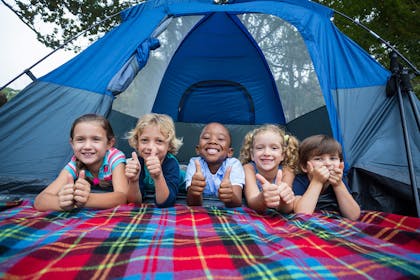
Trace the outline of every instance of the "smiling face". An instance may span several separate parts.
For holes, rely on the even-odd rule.
[[[328,154],[315,155],[311,157],[310,157],[308,162],[310,162],[313,168],[319,168],[323,166],[324,166],[330,171],[334,169],[339,167],[341,160],[338,154],[330,154],[326,153]],[[307,172],[308,165],[302,167],[303,171]]]
[[[255,163],[258,169],[265,172],[273,171],[277,172],[279,166],[283,160],[284,156],[282,144],[282,139],[280,135],[272,131],[263,131],[254,136],[254,139],[252,149],[251,158]]]
[[[225,159],[233,155],[233,151],[231,147],[231,138],[229,133],[227,129],[222,125],[218,123],[209,123],[203,130],[200,136],[199,143],[196,148],[197,154],[201,156],[207,163],[211,172],[215,174]]]
[[[73,149],[75,156],[79,160],[93,173],[97,172],[102,164],[106,151],[112,147],[114,143],[114,138],[108,140],[106,131],[98,122],[92,121],[87,122],[80,122],[74,127],[72,139],[70,139],[70,143]]]
[[[137,150],[138,150],[140,156],[145,159],[152,155],[158,157],[161,164],[165,158],[166,154],[168,153],[169,145],[168,137],[164,135],[158,125],[149,125],[144,127],[143,131],[138,136]]]

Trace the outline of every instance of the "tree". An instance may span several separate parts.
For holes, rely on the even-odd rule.
[[[315,0],[318,2],[346,15],[351,18],[359,22],[374,32],[383,39],[388,42],[412,63],[419,71],[420,63],[420,51],[419,47],[420,29],[420,19],[417,9],[419,5],[418,1],[412,0],[386,0],[382,1],[368,0],[359,1],[339,0]],[[389,69],[389,55],[390,49],[373,36],[369,35],[367,31],[357,26],[347,19],[336,14],[334,21],[338,28],[372,55],[383,65]],[[412,82],[416,94],[420,99],[420,77],[416,77]]]
[[[90,29],[82,35],[90,41],[94,40],[119,22],[119,17],[111,17],[126,8],[138,3],[143,0],[117,0],[113,1],[101,0],[97,1],[91,0],[84,1],[80,0],[40,0],[12,1],[0,0],[7,6],[15,12],[23,22],[35,32],[39,41],[49,47],[56,48],[84,30]],[[417,11],[418,1],[414,0],[386,0],[382,1],[370,0],[357,1],[343,0],[314,0],[346,15],[362,24],[390,43],[416,67],[420,67],[419,34],[420,18]],[[364,48],[387,68],[389,64],[389,49],[383,44],[364,30],[345,18],[336,15],[334,20],[336,25],[346,34]],[[81,48],[76,41],[72,41],[65,48],[77,51]],[[413,82],[417,95],[420,96],[420,79],[418,76]],[[107,17],[111,18],[98,25],[94,25]],[[46,26],[50,27],[46,34],[42,33]]]

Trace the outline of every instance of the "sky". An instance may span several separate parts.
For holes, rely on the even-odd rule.
[[[17,15],[15,14],[0,1],[0,36],[1,40],[0,47],[0,88],[23,72],[28,68],[53,51],[53,49],[47,47],[37,41],[35,33],[19,19]],[[32,73],[38,78],[53,70],[75,56],[74,52],[59,50],[31,70]],[[14,89],[22,89],[31,82],[27,75],[23,76],[8,86]]]

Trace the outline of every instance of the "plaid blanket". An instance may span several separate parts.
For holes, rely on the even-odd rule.
[[[126,205],[107,210],[82,209],[74,212],[39,212],[33,209],[31,201],[25,200],[22,205],[0,212],[0,279],[110,279],[121,278],[130,279],[288,279],[388,279],[415,278],[420,275],[420,219],[379,212],[365,211],[357,222],[342,218],[331,212],[322,212],[311,215],[282,215],[273,211],[262,216],[247,208],[228,209],[216,207],[189,207],[182,204],[162,210],[146,203],[140,206]]]

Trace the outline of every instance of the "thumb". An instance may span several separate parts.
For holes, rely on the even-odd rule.
[[[131,155],[132,155],[132,159],[137,163],[139,163],[139,161],[137,153],[133,151]]]
[[[67,184],[74,184],[74,180],[73,176],[69,173],[67,175],[67,181],[66,179]]]
[[[198,173],[202,174],[201,166],[199,160],[195,160],[196,173]]]
[[[154,145],[151,149],[151,155],[153,156],[157,156],[157,149]]]
[[[230,167],[227,167],[226,171],[223,177],[222,181],[227,182],[225,181],[230,181],[230,173],[231,175],[232,166],[228,166]]]
[[[138,156],[136,152],[133,151],[131,155],[133,156],[131,157],[135,160],[138,160]]]
[[[263,185],[267,183],[269,183],[261,174],[257,173],[256,175],[256,179],[262,184],[260,185]]]
[[[85,171],[86,170],[81,170],[79,173],[79,179],[85,179],[86,178]]]
[[[282,171],[280,168],[277,173],[276,179],[275,182],[276,185],[280,185],[282,181],[283,173],[282,175]]]

